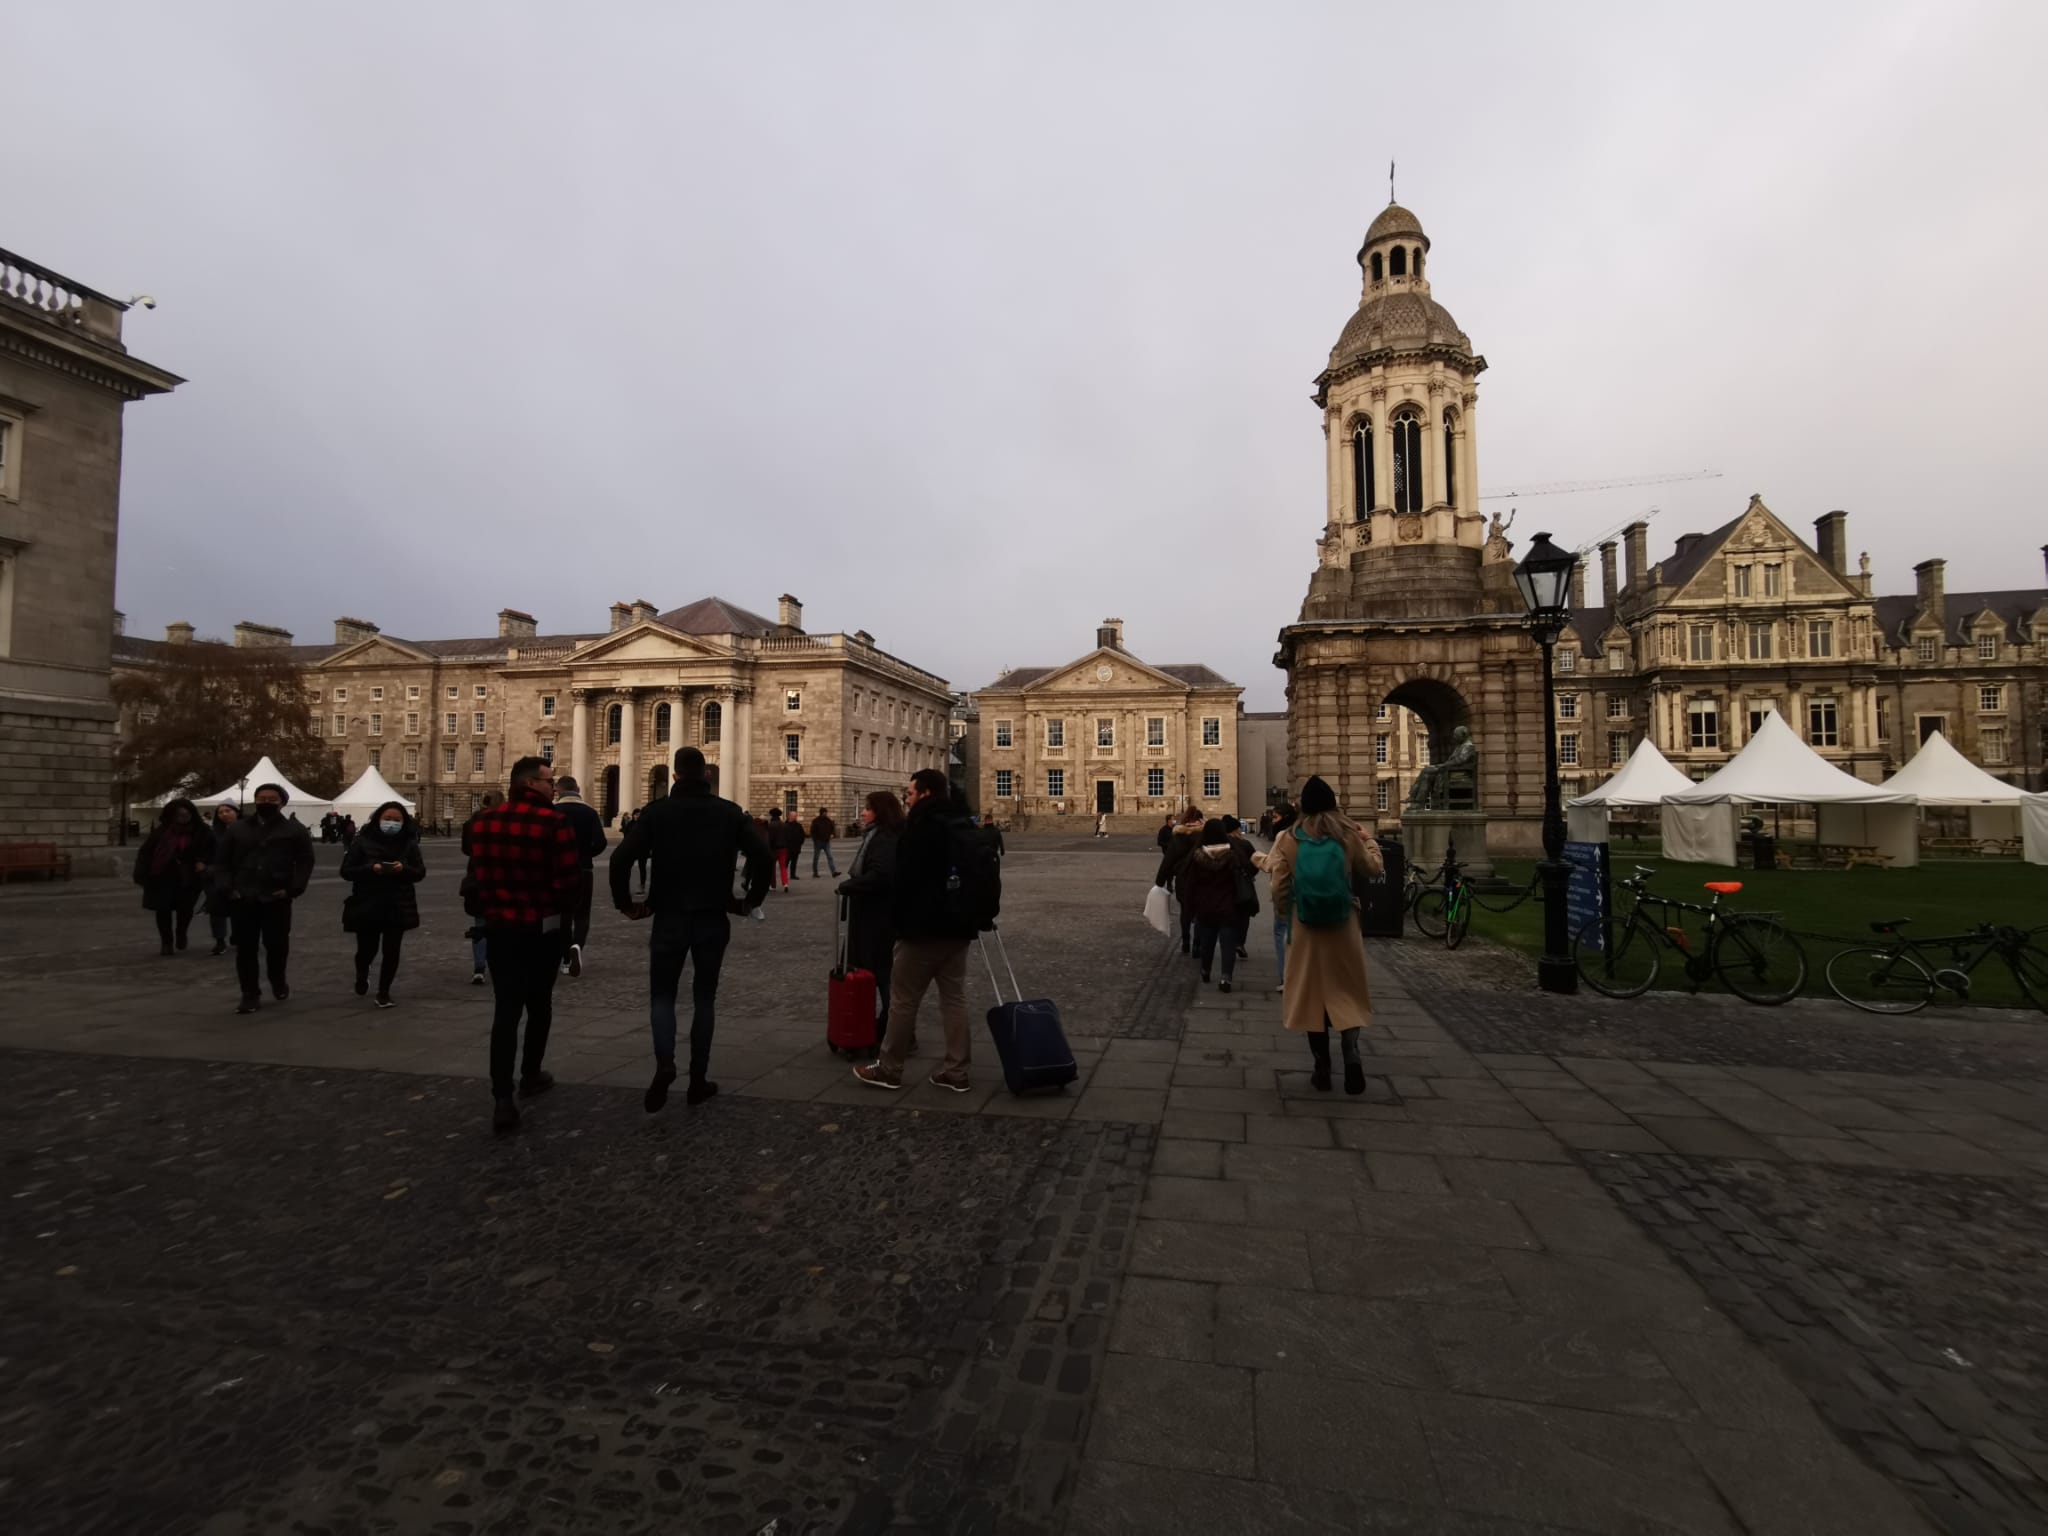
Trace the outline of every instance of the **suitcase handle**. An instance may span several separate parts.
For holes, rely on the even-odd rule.
[[[1016,1000],[1022,1001],[1021,987],[1016,978],[999,929],[992,924],[989,932],[995,933]],[[1000,1006],[1004,1001],[993,965],[988,956],[985,939],[977,933],[977,944],[988,969],[996,1002]]]
[[[837,897],[835,909],[835,945],[837,956],[837,973],[842,976],[846,974],[847,958],[847,927],[849,898],[843,895]]]

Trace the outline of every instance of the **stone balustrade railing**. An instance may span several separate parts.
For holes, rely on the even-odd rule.
[[[100,338],[118,342],[121,331],[121,315],[128,306],[5,249],[0,249],[0,297],[44,314],[61,323],[73,324]]]

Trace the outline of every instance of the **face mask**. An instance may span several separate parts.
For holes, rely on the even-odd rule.
[[[258,816],[264,820],[273,822],[281,819],[283,812],[282,805],[260,804],[256,807]]]
[[[397,836],[403,829],[403,821],[384,820],[380,824],[381,831],[387,836]]]

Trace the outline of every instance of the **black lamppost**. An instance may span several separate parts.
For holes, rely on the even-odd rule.
[[[1514,575],[1529,612],[1530,625],[1542,652],[1542,706],[1544,721],[1545,771],[1542,837],[1545,857],[1538,869],[1544,901],[1544,951],[1538,966],[1539,986],[1548,992],[1571,993],[1577,990],[1577,972],[1570,954],[1567,901],[1568,871],[1563,859],[1566,830],[1561,797],[1555,714],[1553,650],[1569,617],[1570,580],[1578,556],[1551,543],[1548,533],[1537,533]]]

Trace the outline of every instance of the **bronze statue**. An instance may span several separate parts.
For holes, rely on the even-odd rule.
[[[1442,762],[1428,766],[1418,775],[1407,802],[1408,810],[1447,810],[1449,783],[1453,776],[1470,777],[1476,786],[1478,753],[1468,728],[1460,724],[1452,734],[1452,749]]]

